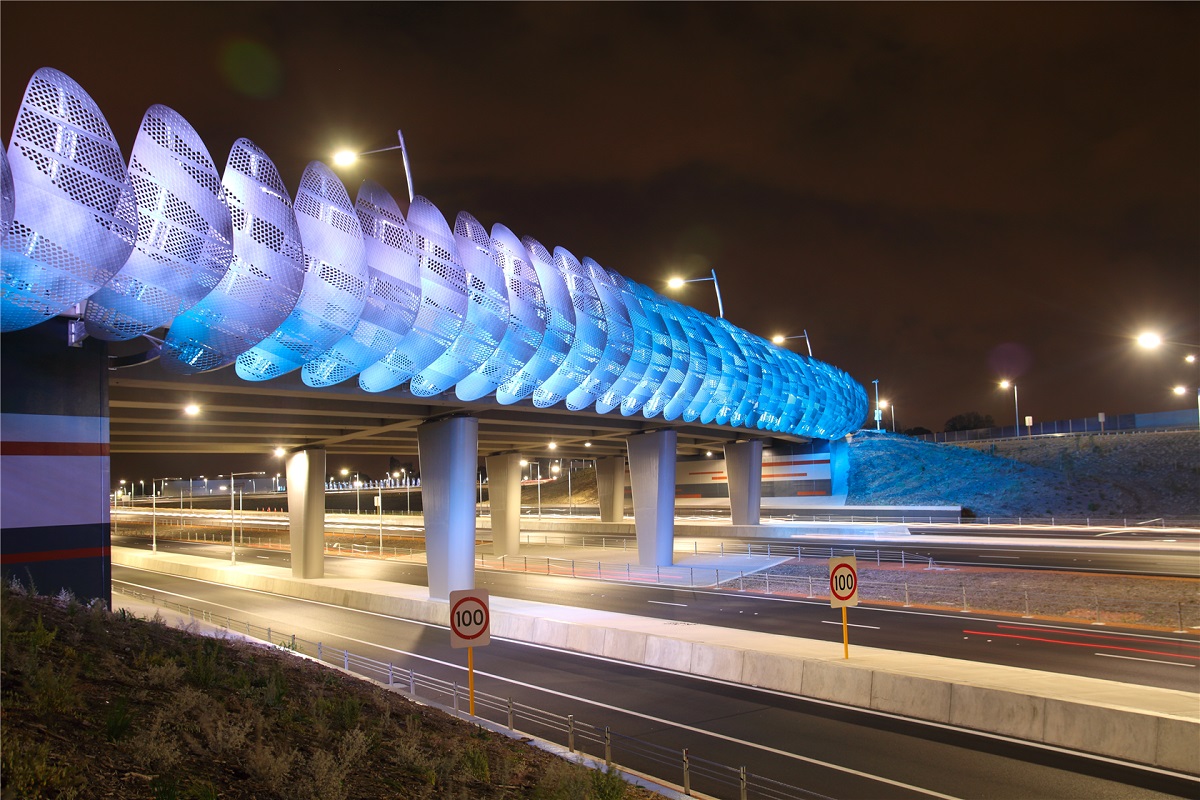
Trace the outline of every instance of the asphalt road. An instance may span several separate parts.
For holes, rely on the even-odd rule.
[[[628,765],[679,783],[682,772],[673,755],[686,746],[695,764],[705,759],[736,767],[746,765],[758,786],[771,779],[837,798],[914,798],[918,797],[1131,799],[1167,796],[1194,797],[1200,789],[1198,780],[937,725],[910,722],[885,715],[493,638],[475,657],[478,690],[600,727],[610,726],[617,737],[616,758]],[[437,626],[116,566],[113,580],[176,595],[171,599],[301,636],[450,681],[465,682],[465,651],[449,649],[449,632]],[[695,772],[693,789],[737,797],[733,783],[715,784]],[[629,735],[662,747],[658,757],[647,757],[644,745],[636,755],[622,738]],[[562,743],[562,733],[547,731],[546,735]]]
[[[1111,626],[1038,622],[1024,619],[862,605],[849,610],[851,645],[926,654],[1196,692],[1200,690],[1200,633],[1154,633]],[[642,585],[632,585],[521,573],[478,571],[476,584],[500,596],[617,612],[676,621],[715,625],[834,642],[841,640],[840,614],[821,601]],[[361,558],[327,557],[327,577],[368,578],[425,586],[426,574],[423,565]],[[228,560],[228,546],[160,540],[160,549]],[[287,552],[243,549],[239,558],[276,566],[290,566]],[[136,547],[148,547],[144,539],[121,537],[113,542]]]

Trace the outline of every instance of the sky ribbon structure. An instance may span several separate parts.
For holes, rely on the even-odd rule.
[[[418,195],[405,211],[383,187],[367,181],[353,204],[339,179],[321,162],[309,163],[293,201],[268,155],[246,138],[236,141],[220,177],[201,139],[181,115],[161,105],[147,111],[127,166],[102,112],[81,86],[59,71],[43,67],[30,80],[0,172],[3,272],[0,294],[0,330],[21,330],[63,313],[84,318],[89,335],[109,341],[164,334],[160,359],[173,372],[189,375],[232,365],[244,381],[269,380],[297,369],[308,386],[325,386],[353,379],[367,392],[384,392],[406,383],[418,397],[453,392],[461,401],[509,404],[528,399],[535,405],[711,424],[827,439],[837,439],[860,427],[868,409],[867,392],[841,369],[781,348],[740,328],[664,297],[594,261],[516,234],[498,222],[489,229],[465,211],[458,214],[453,229],[433,203]]]

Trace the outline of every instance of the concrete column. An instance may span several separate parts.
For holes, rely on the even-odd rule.
[[[674,504],[676,473],[676,431],[667,429],[630,437],[627,441],[633,497],[639,564],[643,566],[667,566],[673,564]]]
[[[727,443],[724,448],[731,512],[731,520],[733,525],[760,525],[762,477],[762,440],[752,440]]]
[[[515,453],[487,457],[485,461],[488,479],[488,492],[494,555],[516,555],[519,549],[521,489],[520,480],[521,471],[520,456]]]
[[[474,588],[474,560],[477,462],[478,456],[478,419],[467,416],[457,416],[423,424],[418,429],[418,437],[426,544],[429,594],[431,599],[448,600],[450,591]]]
[[[625,495],[625,459],[622,455],[596,459],[596,474],[601,522],[620,522],[624,519]]]
[[[39,593],[53,595],[66,588],[81,600],[102,599],[111,606],[110,511],[110,450],[107,346],[101,341],[86,338],[79,347],[68,347],[68,320],[57,317],[25,330],[6,333],[0,339],[0,566],[3,581],[15,577],[27,586],[32,583]]]
[[[289,453],[286,460],[286,470],[292,569],[293,577],[309,579],[323,578],[326,457],[326,451],[322,448],[312,448]]]

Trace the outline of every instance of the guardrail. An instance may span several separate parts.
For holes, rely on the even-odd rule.
[[[564,744],[569,752],[587,756],[611,768],[634,770],[683,787],[683,793],[690,796],[693,789],[718,797],[771,800],[830,800],[825,795],[748,772],[744,766],[733,767],[693,755],[688,747],[678,750],[577,720],[573,714],[565,716],[500,696],[475,690],[475,716],[462,709],[468,699],[467,688],[458,683],[423,674],[413,670],[278,630],[163,599],[115,584],[112,591],[185,614],[193,621],[198,620],[265,641],[282,650],[301,653],[421,701],[437,705],[463,720],[481,720],[555,744]]]

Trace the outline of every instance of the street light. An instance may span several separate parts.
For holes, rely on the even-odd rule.
[[[401,150],[406,176],[409,200],[411,204],[414,198],[414,191],[409,158],[401,129],[397,131],[399,144],[383,148],[358,153],[348,150],[343,150],[334,154],[333,159],[335,166],[346,167],[352,165],[361,156],[396,150]]]
[[[1020,423],[1018,386],[1006,379],[999,383],[1000,388],[1006,390],[1012,388],[1014,399],[1015,419],[1016,425],[1016,435],[1019,439],[1020,433]]]
[[[1164,340],[1157,332],[1144,332],[1137,337],[1137,344],[1146,349],[1155,349],[1165,344],[1175,347],[1181,347],[1191,349],[1200,349],[1200,344],[1194,344]],[[1195,353],[1189,353],[1184,356],[1184,361],[1190,365],[1194,365],[1198,362]],[[1174,394],[1181,396],[1187,392],[1187,386],[1179,385],[1172,389]],[[1197,397],[1198,425],[1200,425],[1200,380],[1198,380],[1197,391]]]
[[[668,282],[668,287],[672,289],[678,289],[686,284],[698,282],[705,282],[710,281],[714,283],[718,308],[718,313],[720,318],[724,318],[723,309],[723,305],[715,268],[711,270],[711,277],[705,277],[689,279],[685,279],[678,277],[672,277]]]
[[[806,342],[809,358],[813,356],[810,339],[805,328],[801,335],[785,336],[781,334],[777,334],[772,337],[772,342],[781,347],[786,341],[804,338]]]
[[[876,424],[876,429],[877,431],[881,430],[882,411],[880,405],[878,387],[879,379],[875,379],[871,382],[874,384],[876,403],[874,417]]]
[[[154,489],[154,481],[162,481],[163,490],[165,494],[165,481],[170,480],[183,480],[178,477],[165,477],[152,479],[151,494],[152,492],[152,552],[157,552],[157,546],[156,523],[157,519],[156,508],[156,500],[157,494]],[[182,490],[180,494],[182,499]]]
[[[234,489],[235,482],[234,479],[239,476],[262,475],[266,474],[265,471],[250,471],[252,472],[229,473],[230,482],[229,486],[231,501],[231,564],[236,565],[236,515],[235,503],[236,493]]]
[[[411,487],[407,475],[406,469],[401,469],[399,473],[392,473],[394,477],[404,476],[404,483],[406,490],[406,515],[411,515],[411,506],[410,497]]]
[[[892,425],[892,432],[896,433],[895,414],[895,409],[894,404],[890,404],[888,400],[880,400],[880,408],[890,408]]]

